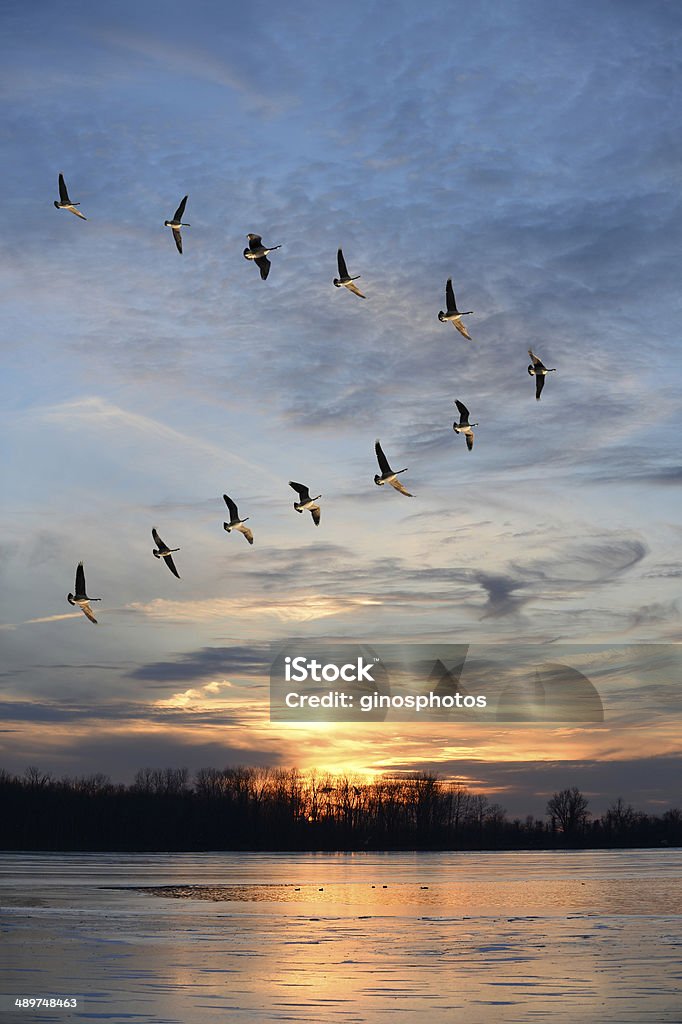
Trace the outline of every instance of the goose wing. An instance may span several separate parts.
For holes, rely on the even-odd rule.
[[[347,289],[360,297],[365,298],[365,296],[352,281],[346,285]]]
[[[183,251],[182,244],[182,240],[181,231],[176,228],[172,228],[172,233],[178,251],[181,255]]]
[[[173,220],[179,222],[184,214],[186,203],[187,203],[188,195],[186,195],[181,201],[174,215]]]
[[[320,507],[317,505],[313,505],[310,510],[311,512],[312,518],[316,526],[319,526],[321,516]]]
[[[235,528],[244,535],[250,545],[253,545],[254,540],[253,538],[253,534],[250,528],[247,527],[243,524],[241,524]]]
[[[474,443],[474,435],[472,431],[465,433],[467,447],[470,452],[473,449]]]
[[[70,200],[64,178],[62,173],[59,173],[59,188],[60,202],[70,204]]]
[[[84,571],[83,562],[79,562],[76,570],[75,585],[75,597],[78,598],[86,595],[86,588]]]
[[[299,500],[302,502],[306,502],[310,499],[310,495],[309,488],[305,485],[293,481],[289,481],[289,485],[297,492],[299,496]]]
[[[339,276],[342,280],[349,276],[343,253],[341,248],[339,248],[337,254],[337,260]]]
[[[249,248],[253,251],[257,250],[262,247],[262,236],[255,234],[251,233],[247,236],[249,240]]]
[[[232,520],[238,519],[238,510],[237,506],[233,500],[228,496],[224,493],[223,497],[229,511],[231,519]]]
[[[180,577],[171,555],[172,554],[168,554],[163,556],[164,560],[172,573],[180,580]]]
[[[534,366],[542,367],[542,363],[540,359],[529,349],[528,354]]]
[[[254,262],[256,263],[260,270],[260,275],[262,280],[266,280],[270,271],[271,263],[267,256],[261,256],[263,257],[256,258]]]
[[[91,622],[97,624],[97,620],[89,604],[81,604],[80,606],[82,611]]]
[[[390,474],[392,471],[387,459],[382,449],[379,439],[377,439],[375,443],[375,451],[379,466],[382,474]]]
[[[397,478],[390,480],[391,486],[401,493],[407,496],[413,496],[402,484]]]
[[[456,407],[460,413],[460,425],[468,421],[469,417],[469,411],[465,405],[459,400],[455,400]]]
[[[162,549],[166,547],[165,543],[161,539],[156,529],[157,528],[152,528],[152,534],[154,541],[156,544],[158,549]]]
[[[545,382],[545,374],[535,374],[536,390],[536,400],[540,400],[541,395]]]
[[[459,318],[452,321],[454,325],[457,329],[463,336],[469,340],[473,340],[468,332],[466,328]]]
[[[457,311],[455,296],[451,278],[448,278],[446,285],[446,308],[448,313]]]
[[[87,218],[77,209],[73,206],[70,206],[69,209],[72,213],[81,219],[87,220]]]

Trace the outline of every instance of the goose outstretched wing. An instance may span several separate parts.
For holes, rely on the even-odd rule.
[[[164,560],[172,573],[180,580],[179,574],[175,565],[171,554],[163,556]]]
[[[86,589],[84,569],[83,562],[79,562],[76,570],[75,585],[75,598],[86,596]]]
[[[407,496],[413,496],[413,494],[407,490],[397,478],[390,480],[391,486],[401,493]]]
[[[60,202],[70,204],[70,200],[62,172],[59,175],[59,188]]]
[[[379,438],[375,443],[375,451],[379,466],[382,474],[390,474],[392,471],[390,466],[381,446]]]
[[[469,340],[473,340],[468,332],[466,328],[460,319],[456,319],[452,321],[454,325],[457,329],[463,336]]]
[[[239,518],[238,515],[238,509],[235,503],[228,495],[224,494],[223,497],[226,504],[230,513],[231,521]]]
[[[81,604],[80,606],[82,611],[91,622],[97,624],[97,620],[89,604]]]
[[[293,481],[289,481],[289,485],[297,492],[299,496],[299,500],[302,502],[306,502],[310,499],[310,495],[309,488],[305,485]]]
[[[455,312],[457,311],[456,302],[451,278],[449,278],[446,283],[446,307],[448,313]]]
[[[459,400],[455,400],[456,407],[460,413],[460,424],[467,422],[469,418],[469,411],[465,405]]]
[[[337,260],[339,276],[341,280],[349,276],[343,253],[341,248],[339,248],[337,254]]]
[[[264,255],[255,259],[254,261],[260,269],[260,275],[262,280],[266,280],[270,271],[271,263],[267,256]]]
[[[186,195],[181,201],[174,215],[173,220],[179,222],[184,214],[186,203],[187,203],[188,195]]]
[[[235,528],[244,535],[250,545],[253,545],[254,541],[253,534],[251,529],[242,524],[241,524]]]

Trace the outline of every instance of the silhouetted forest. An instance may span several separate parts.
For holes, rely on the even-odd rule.
[[[450,783],[429,772],[368,780],[295,769],[234,767],[201,769],[191,781],[187,769],[139,770],[132,785],[113,784],[105,775],[57,779],[32,767],[20,778],[0,770],[0,848],[7,850],[90,851],[338,850],[409,849],[529,849],[682,846],[682,811],[673,808],[657,816],[639,812],[619,799],[600,817],[591,816],[587,800],[576,787],[555,793],[547,803],[546,818],[508,818],[504,808],[456,783]]]

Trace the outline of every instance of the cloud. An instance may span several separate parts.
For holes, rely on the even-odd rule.
[[[256,598],[212,599],[188,601],[176,601],[158,598],[144,605],[134,602],[125,606],[128,610],[138,612],[152,619],[164,619],[176,621],[221,621],[233,617],[274,618],[283,622],[307,622],[332,616],[344,615],[354,611],[383,603],[380,599],[367,597],[333,597],[320,594],[294,596],[283,598]]]
[[[148,416],[126,410],[101,397],[95,396],[61,403],[51,407],[30,410],[31,420],[38,418],[49,424],[56,424],[72,430],[83,430],[105,436],[109,433],[127,432],[168,445],[175,451],[179,448],[195,454],[200,453],[208,456],[213,460],[227,461],[242,465],[263,475],[279,481],[277,477],[272,476],[267,469],[213,443],[181,432]]]

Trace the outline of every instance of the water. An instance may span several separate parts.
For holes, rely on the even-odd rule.
[[[0,854],[0,891],[2,898],[1,1022],[103,1020],[181,1024],[294,1021],[314,1024],[404,1022],[486,1024],[537,1021],[633,1024],[682,1021],[682,851],[678,850],[581,852],[296,854]],[[78,1009],[10,1009],[16,996],[78,996]]]

